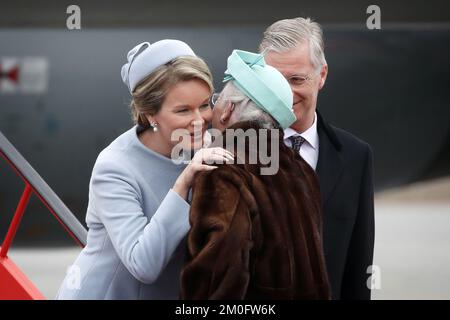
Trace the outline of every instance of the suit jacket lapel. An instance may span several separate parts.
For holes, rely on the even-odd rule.
[[[341,176],[344,166],[343,160],[341,154],[342,147],[332,128],[323,120],[319,112],[317,110],[318,122],[319,148],[319,157],[316,171],[319,178],[323,207],[324,207],[333,191],[336,184]]]

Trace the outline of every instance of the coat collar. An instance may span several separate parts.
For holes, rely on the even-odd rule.
[[[343,147],[334,130],[329,124],[325,122],[318,110],[317,112],[318,120],[319,150],[319,157],[316,171],[319,178],[323,207],[325,206],[337,183],[343,171],[344,165],[342,157],[342,151]]]

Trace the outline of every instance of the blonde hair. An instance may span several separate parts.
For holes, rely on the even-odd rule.
[[[309,18],[303,18],[299,17],[297,18],[280,20],[268,27],[265,31],[259,48],[260,52],[272,50],[276,52],[282,52],[287,51],[296,47],[300,44],[308,43],[309,45],[311,63],[316,70],[320,70],[322,66],[327,64],[324,53],[323,31],[319,23],[313,21]]]
[[[166,96],[172,86],[182,81],[186,81],[196,79],[200,80],[207,84],[211,93],[214,91],[212,76],[210,71],[207,65],[201,58],[192,56],[182,56],[174,59],[158,68],[140,82],[132,93],[132,100],[130,104],[131,113],[133,122],[145,128],[149,128],[150,124],[145,116],[148,114],[153,115],[159,112]]]

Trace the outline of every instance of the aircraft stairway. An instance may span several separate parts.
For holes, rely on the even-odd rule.
[[[26,160],[7,139],[0,131],[0,155],[9,165],[19,178],[23,180],[25,187],[5,237],[0,248],[0,300],[25,300],[34,299],[41,300],[46,299],[36,287],[12,260],[8,256],[8,251],[13,241],[31,196],[35,195],[46,207],[60,223],[77,244],[84,248],[87,237],[87,231],[74,215],[60,199],[56,194]]]

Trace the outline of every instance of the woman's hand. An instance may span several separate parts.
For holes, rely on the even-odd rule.
[[[227,150],[219,147],[215,147],[213,148],[203,148],[197,151],[188,166],[185,168],[176,181],[172,189],[176,192],[182,197],[186,200],[187,198],[188,192],[192,185],[194,179],[197,172],[204,171],[209,171],[213,170],[217,168],[217,166],[207,165],[214,163],[227,163],[234,160],[233,154]],[[204,165],[204,162],[209,163]]]

